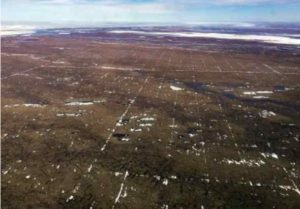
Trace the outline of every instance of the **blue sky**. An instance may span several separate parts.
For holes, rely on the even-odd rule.
[[[207,0],[114,0],[2,0],[1,12],[2,14],[2,22],[50,22],[58,24],[64,24],[69,23],[87,25],[94,25],[102,23],[120,23],[124,22],[129,23],[190,23],[215,22],[258,22],[262,21],[275,22],[300,22],[300,0]]]

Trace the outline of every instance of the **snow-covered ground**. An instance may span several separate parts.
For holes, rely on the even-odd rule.
[[[34,26],[17,25],[1,25],[1,36],[10,36],[21,35],[30,34],[34,33],[37,28]]]
[[[278,44],[299,45],[300,45],[300,39],[290,37],[273,35],[256,35],[240,34],[218,33],[193,32],[152,32],[128,30],[114,30],[112,31],[108,31],[111,33],[122,34],[137,34],[146,35],[167,36],[181,37],[194,38],[203,38],[222,39],[233,40],[252,41],[256,41],[268,43]]]

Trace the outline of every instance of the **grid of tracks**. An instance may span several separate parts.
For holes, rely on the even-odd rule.
[[[122,44],[104,43],[88,40],[54,37],[42,37],[31,40],[25,37],[3,38],[2,63],[2,208],[9,208],[173,208],[297,208],[300,204],[299,144],[300,136],[299,104],[300,86],[300,67],[296,60],[280,60],[266,55],[215,53],[183,49],[134,44]]]

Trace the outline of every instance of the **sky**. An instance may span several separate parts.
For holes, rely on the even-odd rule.
[[[16,23],[32,23],[37,22],[44,23],[86,25],[90,26],[99,24],[114,23],[177,23],[191,24],[204,23],[237,22],[300,22],[300,0],[204,0],[1,0],[1,20],[2,24],[11,22]]]

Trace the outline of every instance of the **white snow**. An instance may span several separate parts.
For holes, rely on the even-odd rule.
[[[88,169],[88,171],[87,169],[88,173],[90,173],[92,169],[93,165],[91,164]]]
[[[150,127],[154,125],[151,123],[146,123],[144,124],[139,124],[140,127]]]
[[[258,91],[247,91],[243,92],[243,95],[253,96],[254,99],[264,99],[269,98],[269,97],[261,95],[256,95],[259,94],[273,94],[273,91],[265,90],[260,90]]]
[[[256,95],[256,92],[254,91],[246,91],[242,93],[245,95]]]
[[[160,208],[163,209],[168,209],[169,208],[167,204],[162,204],[164,205]]]
[[[272,157],[276,159],[278,159],[278,155],[274,153],[272,153],[271,156]]]
[[[275,153],[259,153],[265,158],[270,158],[271,157],[275,159],[279,159],[277,154]]]
[[[80,183],[75,186],[76,187],[72,190],[72,194],[73,192],[74,194],[77,193],[80,187]]]
[[[142,118],[139,120],[144,121],[154,121],[156,119],[152,117],[144,117],[146,118]]]
[[[250,167],[258,166],[258,167],[265,164],[265,162],[261,160],[247,160],[243,159],[238,161],[236,160],[232,160],[226,159],[221,162],[223,162],[229,164],[242,165],[246,165]]]
[[[1,36],[12,36],[26,34],[31,34],[35,32],[36,27],[31,26],[19,25],[1,25]]]
[[[295,192],[299,195],[300,195],[300,190],[299,189],[289,185],[279,185],[278,187],[286,191],[291,190]]]
[[[100,100],[95,100],[92,102],[97,103],[105,103],[106,101],[106,99],[98,99]]]
[[[189,137],[192,138],[198,134],[195,134],[189,133]]]
[[[163,183],[166,187],[168,184],[168,179],[164,179],[163,182]]]
[[[264,96],[253,96],[254,99],[266,99],[270,97]]]
[[[179,91],[184,90],[182,88],[175,86],[171,85],[170,88],[175,91]]]
[[[108,70],[112,70],[127,71],[138,71],[141,69],[135,68],[122,67],[110,66],[103,66],[100,68]]]
[[[23,104],[23,106],[28,107],[43,107],[43,105],[37,104]]]
[[[115,203],[119,202],[119,200],[121,196],[123,190],[124,184],[126,180],[127,176],[128,178],[129,172],[127,171],[126,170],[123,181],[121,184],[118,195],[117,196],[115,199],[114,203],[117,204]],[[114,204],[113,207],[111,208],[114,208]]]
[[[121,138],[121,141],[129,141],[131,139],[128,137],[125,137]]]
[[[3,170],[3,175],[5,175],[9,172],[10,168],[8,169],[4,171]]]
[[[122,172],[115,172],[114,174],[115,176],[119,176],[123,174]]]
[[[171,175],[170,178],[173,179],[177,179],[177,176],[175,175]]]
[[[123,119],[127,114],[132,105],[134,104],[139,95],[142,91],[143,90],[145,85],[148,81],[148,76],[144,81],[144,85],[142,85],[138,91],[137,95],[131,100],[130,101],[129,105],[127,107],[121,116],[120,116],[118,121],[120,121],[124,120]],[[101,147],[101,151],[103,151],[107,148],[106,147],[115,131],[118,124],[118,122],[117,122],[115,126],[112,130],[110,134],[108,136],[106,140],[104,145]]]
[[[267,118],[272,116],[276,116],[276,113],[272,112],[273,111],[264,110],[260,112],[259,115],[263,118]]]
[[[79,102],[75,101],[77,102],[69,102],[64,105],[71,106],[78,106],[87,105],[85,106],[89,105],[93,105],[95,103],[91,102]]]
[[[62,116],[71,117],[78,117],[82,115],[78,113],[59,113],[55,115],[58,117],[64,117]]]
[[[23,106],[26,107],[32,107],[36,108],[40,107],[44,107],[46,105],[36,104],[14,104],[10,105],[4,105],[4,108],[10,108]]]
[[[234,40],[251,41],[255,41],[269,43],[278,44],[299,45],[300,45],[300,39],[282,36],[268,35],[256,35],[238,34],[216,33],[193,32],[151,32],[141,31],[119,30],[115,30],[113,31],[108,31],[111,33],[115,33],[120,34],[124,33],[131,34],[142,34],[146,35],[167,36],[181,37],[194,38],[204,38],[221,39]]]
[[[264,90],[266,91],[256,91],[257,94],[272,94],[274,92],[272,91]]]
[[[132,128],[129,130],[132,132],[141,132],[143,130],[140,128],[136,129]]]
[[[74,199],[74,196],[72,195],[68,197],[66,201],[66,202],[70,202],[69,201]]]
[[[123,126],[122,121],[118,121],[116,124],[116,126],[121,127],[119,126]]]

